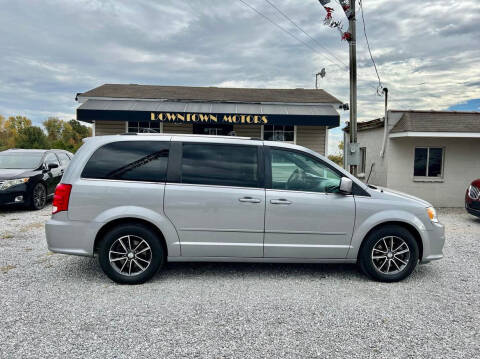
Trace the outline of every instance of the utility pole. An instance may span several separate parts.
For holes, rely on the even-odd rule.
[[[356,48],[356,0],[350,0],[350,6],[351,14],[349,18],[349,31],[351,35],[349,42],[349,54],[350,62],[349,66],[350,72],[350,133],[349,157],[354,159],[353,163],[357,163],[358,155],[357,132],[357,71]],[[350,164],[350,173],[356,176],[357,174],[357,164]]]
[[[350,115],[349,129],[350,138],[346,152],[346,164],[353,175],[357,176],[357,167],[360,160],[357,139],[357,70],[356,47],[356,0],[336,0],[342,7],[349,22],[349,27],[347,32],[343,32],[341,21],[334,21],[332,15],[334,8],[327,6],[332,0],[318,0],[327,13],[324,24],[332,28],[337,28],[342,35],[342,40],[347,40],[349,43],[349,57],[350,87],[350,107],[349,105]]]

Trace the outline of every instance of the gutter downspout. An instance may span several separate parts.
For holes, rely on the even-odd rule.
[[[384,135],[381,152],[380,153],[380,157],[383,158],[385,153],[386,142],[388,131],[388,88],[383,88],[383,91],[385,95],[385,105],[384,124]]]

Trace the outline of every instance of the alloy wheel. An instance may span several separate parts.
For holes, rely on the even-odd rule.
[[[141,237],[134,235],[127,235],[121,237],[114,241],[109,250],[109,261],[114,270],[123,275],[129,276],[133,276],[141,274],[150,266],[152,259],[152,250],[148,243]]]
[[[379,239],[373,247],[371,255],[372,262],[376,270],[383,274],[391,275],[396,274],[404,270],[408,265],[410,258],[410,250],[405,240],[396,236],[389,236]]]
[[[36,208],[40,209],[44,207],[46,202],[46,190],[44,186],[40,184],[39,184],[34,188],[33,195],[33,201],[35,208]]]

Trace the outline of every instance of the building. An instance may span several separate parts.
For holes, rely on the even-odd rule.
[[[328,129],[340,126],[340,118],[337,110],[343,103],[323,90],[299,89],[259,89],[235,88],[195,87],[106,84],[86,92],[77,94],[76,100],[81,103],[77,110],[77,120],[93,124],[93,135],[103,135],[120,134],[128,132],[149,132],[243,136],[292,142],[309,148],[322,154],[326,154],[328,146]]]
[[[360,149],[360,164],[358,169],[359,177],[366,182],[395,189],[424,199],[439,207],[464,207],[465,190],[473,179],[480,178],[480,112],[424,111],[391,111],[387,112],[387,125],[386,132],[384,118],[358,123],[358,141]],[[344,144],[349,142],[349,124],[344,129]],[[384,155],[381,154],[385,137]],[[344,150],[345,158],[349,154]]]

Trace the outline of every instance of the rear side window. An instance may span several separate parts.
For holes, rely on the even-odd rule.
[[[233,145],[213,144],[192,144],[184,143],[181,171],[181,183],[217,185],[244,187],[259,187],[258,168],[258,150],[256,146]]]
[[[59,162],[55,154],[50,152],[50,153],[47,154],[44,161],[47,165],[51,163],[53,163],[59,165]]]
[[[57,153],[57,155],[60,160],[61,167],[62,166],[67,166],[69,164],[70,160],[70,158],[64,153]]]
[[[170,142],[148,141],[124,141],[110,143],[97,149],[87,163],[82,173],[83,178],[106,179],[140,181],[159,182],[165,181]]]

